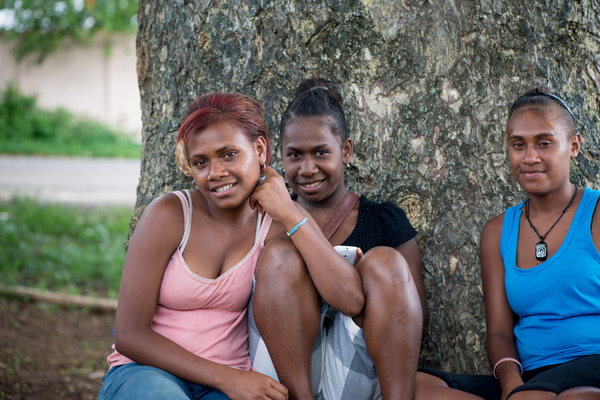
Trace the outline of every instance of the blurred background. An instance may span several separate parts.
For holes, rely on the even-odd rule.
[[[0,399],[46,398],[79,399],[94,398],[104,372],[112,338],[112,328],[127,234],[135,200],[140,167],[141,115],[136,69],[137,0],[2,0],[0,4],[0,277],[0,338]]]

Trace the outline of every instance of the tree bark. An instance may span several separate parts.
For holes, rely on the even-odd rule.
[[[490,373],[486,356],[485,321],[478,256],[480,231],[487,220],[525,198],[508,170],[504,126],[510,104],[526,90],[535,85],[550,87],[573,108],[584,149],[573,164],[573,181],[580,185],[597,188],[600,166],[596,158],[600,150],[597,132],[600,85],[600,25],[596,0],[545,0],[526,2],[519,0],[379,0],[275,1],[243,0],[140,0],[137,51],[143,125],[142,174],[138,190],[136,218],[151,200],[162,193],[192,186],[175,165],[174,144],[184,108],[197,94],[215,91],[240,91],[264,102],[274,144],[278,143],[278,121],[300,80],[317,75],[335,80],[341,89],[356,150],[346,180],[351,189],[379,200],[390,200],[403,207],[418,230],[431,314],[431,329],[422,346],[421,365],[466,373]],[[275,146],[275,167],[279,167],[279,147]]]

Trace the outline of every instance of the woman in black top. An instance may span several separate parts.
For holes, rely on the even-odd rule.
[[[257,267],[256,286],[250,311],[250,350],[254,368],[279,379],[290,391],[290,398],[359,399],[373,399],[380,394],[386,399],[413,399],[421,336],[427,332],[428,315],[420,255],[415,239],[416,233],[403,210],[389,202],[377,203],[362,196],[329,239],[332,245],[359,246],[359,259],[355,265],[361,276],[365,306],[358,315],[342,315],[336,305],[344,301],[330,296],[330,287],[335,286],[339,278],[324,264],[320,270],[308,270],[298,253],[285,239],[267,246]],[[322,227],[348,193],[344,183],[344,168],[351,160],[354,145],[348,134],[340,94],[332,82],[322,79],[310,79],[301,83],[281,120],[282,161],[288,182],[297,196],[295,200],[308,210],[318,224]]]

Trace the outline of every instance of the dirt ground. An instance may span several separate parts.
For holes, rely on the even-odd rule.
[[[113,339],[114,312],[95,312],[12,298],[0,297],[0,399],[32,399],[90,400],[95,398],[105,370],[106,361]]]

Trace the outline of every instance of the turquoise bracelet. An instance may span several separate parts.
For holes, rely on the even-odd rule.
[[[296,232],[300,226],[307,222],[307,217],[306,217],[300,221],[297,225],[292,228],[290,232],[287,232],[287,235],[290,236]]]

